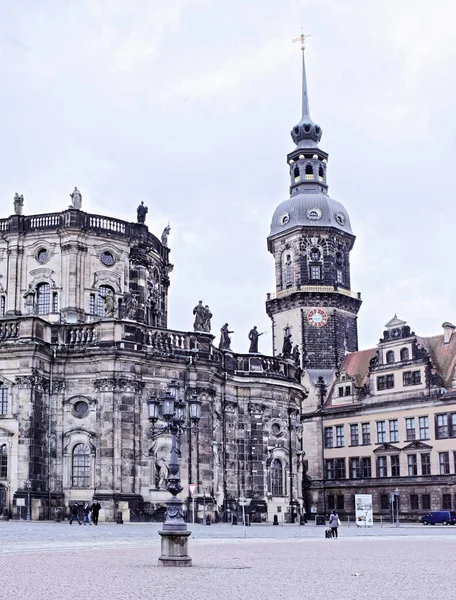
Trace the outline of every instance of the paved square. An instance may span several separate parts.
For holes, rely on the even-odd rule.
[[[160,550],[158,535],[159,525],[102,525],[95,527],[48,523],[11,523],[0,523],[0,555],[2,596],[10,600],[42,600],[119,599],[128,600],[146,598],[169,600],[182,597],[190,600],[203,598],[226,599],[289,599],[296,598],[358,600],[378,600],[386,597],[404,600],[453,598],[454,594],[454,553],[456,549],[456,528],[411,526],[398,528],[378,527],[370,530],[342,527],[338,540],[324,540],[324,528],[310,525],[277,527],[254,526],[247,528],[219,525],[210,527],[194,526],[190,547],[194,568],[167,569],[156,566]]]

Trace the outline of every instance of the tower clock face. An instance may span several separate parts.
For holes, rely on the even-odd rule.
[[[307,317],[309,324],[315,327],[320,327],[324,326],[327,322],[328,317],[325,311],[319,308],[315,308],[308,312]]]

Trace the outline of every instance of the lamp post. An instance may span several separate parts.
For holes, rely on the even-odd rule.
[[[168,390],[158,398],[152,396],[148,401],[149,419],[152,424],[151,431],[152,436],[156,437],[164,433],[171,434],[171,448],[167,489],[172,497],[166,502],[166,516],[163,528],[159,533],[161,537],[161,555],[159,559],[159,566],[192,566],[192,558],[187,554],[188,538],[191,533],[187,528],[184,518],[183,503],[177,496],[183,489],[180,482],[179,465],[179,457],[177,447],[178,439],[190,426],[192,422],[197,423],[201,417],[201,402],[195,393],[187,398],[189,409],[190,423],[186,426],[186,402],[179,398],[179,384],[173,381],[168,385]],[[160,417],[166,422],[163,426],[154,427]]]
[[[27,512],[26,519],[27,521],[31,521],[31,495],[32,483],[29,478],[26,482],[27,494]]]
[[[393,493],[396,500],[396,527],[398,527],[400,526],[399,517],[399,500],[400,492],[398,488],[396,488]]]

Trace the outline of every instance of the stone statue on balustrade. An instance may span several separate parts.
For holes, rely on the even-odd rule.
[[[155,464],[156,468],[155,479],[155,484],[157,489],[166,490],[167,486],[167,483],[169,475],[169,469],[164,460],[165,459],[157,459]]]
[[[229,328],[228,323],[225,323],[222,327],[220,331],[221,331],[221,335],[220,339],[219,348],[221,350],[230,351],[231,349],[231,339],[229,334],[234,332],[235,331],[230,331]]]
[[[134,295],[131,292],[127,291],[123,294],[121,309],[121,319],[134,319],[136,316],[136,314],[138,303]]]
[[[25,313],[27,315],[31,315],[35,313],[35,292],[31,283],[29,286],[26,292],[23,297],[24,297],[24,301]]]
[[[285,334],[283,343],[282,354],[283,358],[288,359],[291,357],[292,349],[292,336],[289,332]]]
[[[250,339],[250,344],[249,353],[258,353],[258,340],[260,336],[264,334],[264,332],[260,333],[258,332],[257,327],[258,326],[254,326],[250,331],[248,335],[249,341]]]
[[[171,228],[169,222],[168,224],[163,231],[161,237],[161,242],[164,247],[168,247],[168,238],[170,231]]]
[[[102,300],[103,300],[104,316],[107,317],[113,318],[114,317],[115,307],[115,300],[113,292],[109,289],[105,294],[101,296]]]
[[[16,215],[22,215],[23,212],[24,198],[22,194],[20,195],[16,192],[14,197],[13,200],[14,207],[14,211]]]
[[[140,202],[142,203],[138,206],[137,211],[137,222],[141,224],[145,224],[146,216],[148,212],[148,207],[145,206],[143,201]]]
[[[82,206],[82,195],[80,191],[79,191],[77,187],[75,187],[73,192],[70,195],[72,202],[72,208],[78,210],[80,210]]]
[[[208,305],[204,306],[201,300],[200,300],[193,310],[193,314],[195,315],[195,318],[193,326],[195,332],[203,332],[210,333],[211,329],[211,319],[213,315],[210,310]]]
[[[292,352],[291,357],[293,359],[294,363],[296,366],[300,366],[300,355],[299,346],[297,345],[295,345]]]

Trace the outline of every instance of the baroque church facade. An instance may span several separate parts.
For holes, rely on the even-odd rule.
[[[205,515],[228,521],[244,507],[255,522],[280,517],[294,522],[299,513],[324,514],[335,507],[342,517],[354,515],[354,493],[372,493],[375,512],[389,516],[391,492],[400,500],[401,515],[414,519],[422,510],[456,507],[456,454],[453,448],[456,435],[456,336],[452,325],[446,322],[442,336],[421,339],[397,316],[388,323],[377,348],[358,351],[357,318],[362,296],[351,289],[350,255],[355,239],[347,209],[328,195],[328,154],[319,147],[323,131],[310,116],[302,37],[302,117],[291,133],[295,148],[286,156],[290,174],[290,195],[273,213],[267,244],[275,263],[276,291],[267,294],[266,309],[272,324],[272,356],[259,354],[252,329],[250,353],[231,352],[228,324],[224,324],[218,346],[211,331],[209,307],[200,302],[195,308],[193,330],[177,332],[168,325],[168,297],[172,270],[167,227],[159,238],[146,225],[147,208],[141,202],[135,223],[83,212],[81,192],[75,187],[70,208],[58,213],[25,215],[23,197],[15,194],[14,214],[0,221],[0,512],[14,518],[48,519],[74,502],[98,500],[102,506],[100,520],[113,520],[120,511],[124,520],[161,520],[164,514],[171,436],[157,433],[163,420],[151,424],[148,403],[171,388],[184,403],[197,397],[202,405],[201,419],[191,425],[180,439],[180,472],[189,519],[192,507],[190,485],[195,484],[196,519]]]

